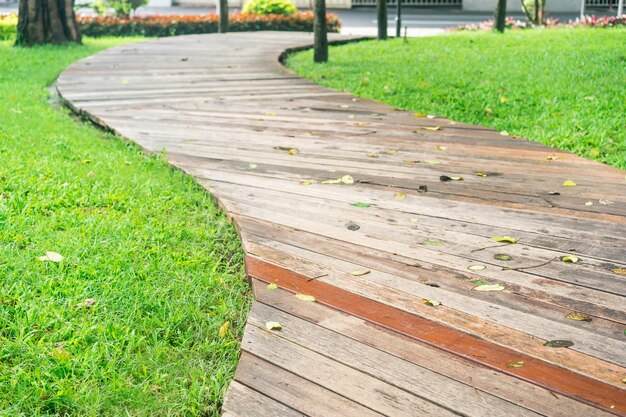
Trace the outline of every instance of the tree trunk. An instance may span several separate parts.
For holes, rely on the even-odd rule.
[[[219,33],[226,33],[228,30],[228,19],[229,15],[228,6],[228,0],[219,0],[217,6],[218,4],[218,8],[219,20],[218,29]]]
[[[399,38],[401,37],[402,14],[402,0],[396,0],[396,37]]]
[[[328,44],[327,33],[326,10],[325,0],[314,0],[314,62],[319,63],[328,61]]]
[[[497,0],[497,5],[495,13],[495,28],[498,32],[503,33],[505,28],[506,10],[506,6],[507,0]]]
[[[18,30],[16,40],[16,45],[21,45],[28,46],[40,44],[59,44],[70,42],[81,43],[81,37],[79,28],[73,8],[74,4],[74,0],[20,0],[18,19]]]
[[[387,0],[377,0],[377,11],[378,33],[378,40],[387,40]]]

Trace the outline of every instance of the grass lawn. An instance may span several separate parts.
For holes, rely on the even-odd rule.
[[[489,32],[454,33],[436,37],[385,41],[369,41],[330,48],[330,63],[313,65],[311,50],[290,56],[288,66],[300,74],[327,86],[384,102],[401,109],[438,115],[459,121],[488,126],[616,166],[626,170],[626,29],[577,29],[510,31],[502,35]]]
[[[160,157],[146,157],[137,147],[72,118],[68,111],[50,106],[46,88],[71,62],[123,41],[119,40],[86,40],[86,46],[12,48],[9,42],[0,43],[0,416],[57,415],[88,416],[218,416],[222,393],[235,370],[240,338],[248,306],[248,287],[244,280],[240,242],[234,230],[210,198],[192,179],[168,166]],[[60,263],[38,260],[49,250],[65,257]],[[227,320],[232,325],[221,338],[219,329]]]

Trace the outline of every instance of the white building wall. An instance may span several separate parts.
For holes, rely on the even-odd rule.
[[[576,12],[580,11],[580,0],[546,0],[546,12]],[[491,12],[495,11],[496,4],[497,0],[463,0],[463,10],[470,11],[476,11]],[[512,12],[518,12],[522,10],[521,5],[521,0],[507,0],[507,11]]]

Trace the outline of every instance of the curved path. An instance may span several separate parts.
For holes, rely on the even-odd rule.
[[[365,416],[450,416],[573,416],[626,415],[626,334],[626,189],[625,172],[485,128],[465,125],[438,118],[424,118],[319,86],[284,69],[276,59],[283,50],[311,43],[310,34],[270,32],[174,37],[114,48],[74,64],[58,79],[58,91],[73,108],[154,153],[165,149],[169,162],[192,175],[213,194],[238,227],[246,250],[246,265],[256,298],[248,320],[238,372],[226,395],[224,413],[234,416],[270,415]],[[574,343],[569,348],[543,345],[557,339]],[[515,237],[515,244],[493,242],[495,236]],[[296,298],[294,294],[314,295],[317,303]],[[282,330],[266,330],[269,321],[280,322]],[[577,263],[562,262],[561,257],[576,254]],[[565,180],[575,181],[576,187],[563,187]]]

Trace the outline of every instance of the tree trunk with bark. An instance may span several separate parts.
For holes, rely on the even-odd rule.
[[[16,45],[21,45],[28,46],[42,44],[60,44],[70,42],[81,43],[81,37],[79,28],[73,8],[74,4],[74,0],[20,0],[18,19],[18,28],[16,40]]]
[[[314,0],[314,62],[319,63],[328,61],[328,45],[327,32],[326,9],[325,0]]]
[[[506,6],[507,0],[497,0],[497,5],[495,13],[495,28],[498,32],[503,33],[505,28],[506,10]]]
[[[228,27],[229,21],[228,22],[229,15],[228,4],[228,0],[218,0],[218,8],[219,20],[218,29],[219,33],[225,33],[228,31]]]
[[[377,0],[377,16],[378,30],[378,34],[377,38],[380,40],[387,40],[387,0]]]

